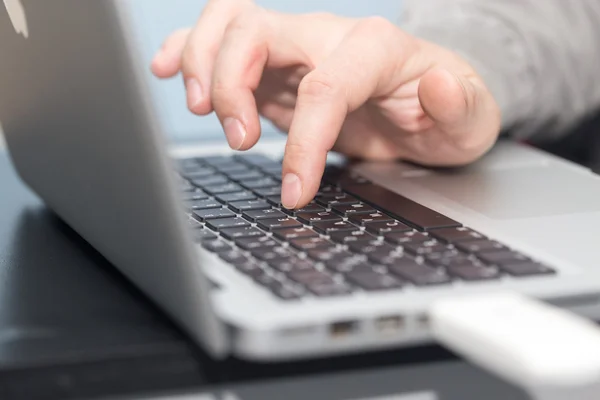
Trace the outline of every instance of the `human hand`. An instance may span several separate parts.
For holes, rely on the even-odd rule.
[[[258,141],[260,134],[259,114],[288,134],[283,163],[282,202],[287,208],[299,208],[310,202],[318,190],[329,151],[333,150],[349,156],[373,160],[403,159],[431,166],[453,166],[467,164],[482,156],[494,143],[500,130],[500,114],[497,104],[476,71],[455,53],[432,43],[415,38],[386,20],[378,17],[355,19],[326,14],[290,15],[263,9],[250,0],[210,0],[194,28],[177,31],[168,38],[152,63],[153,74],[161,78],[173,77],[181,71],[186,85],[188,107],[196,115],[206,115],[215,111],[222,124],[230,147],[239,150],[248,150]]]

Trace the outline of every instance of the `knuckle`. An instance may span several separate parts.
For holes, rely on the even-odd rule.
[[[398,31],[398,28],[392,22],[385,18],[380,16],[372,16],[362,19],[358,24],[358,28],[372,34],[387,34]]]
[[[339,86],[336,81],[336,78],[330,74],[321,71],[317,72],[313,71],[303,78],[298,88],[298,93],[299,97],[311,99],[328,99],[339,96],[340,92]]]
[[[211,97],[213,100],[216,106],[220,105],[224,99],[227,99],[229,94],[231,90],[225,83],[219,80],[215,80],[212,84],[210,89],[211,93]]]
[[[181,60],[182,64],[182,70],[185,75],[191,74],[194,70],[196,65],[199,58],[199,49],[192,40],[191,42],[188,42],[183,51]]]
[[[226,32],[228,33],[237,32],[258,31],[263,25],[265,18],[265,14],[262,9],[254,8],[240,13],[230,20],[226,27]]]

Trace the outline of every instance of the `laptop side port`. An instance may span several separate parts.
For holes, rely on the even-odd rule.
[[[329,333],[332,338],[337,339],[343,338],[351,335],[352,334],[357,332],[359,328],[359,324],[358,321],[349,320],[347,321],[340,321],[332,323],[329,328]]]
[[[400,315],[392,315],[380,317],[375,320],[375,327],[378,332],[386,335],[395,334],[399,333],[403,331],[405,327],[405,318]]]
[[[425,313],[418,315],[416,319],[416,324],[418,328],[418,329],[422,330],[427,331],[430,329],[430,325],[429,316]]]

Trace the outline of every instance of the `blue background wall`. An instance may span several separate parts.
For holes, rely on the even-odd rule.
[[[149,65],[154,53],[168,34],[179,27],[193,25],[207,1],[203,0],[129,0],[133,12],[136,31],[142,40],[142,50],[145,61]],[[158,81],[148,73],[154,98],[157,104],[161,120],[167,132],[175,139],[189,139],[200,135],[220,137],[221,129],[215,116],[197,117],[187,111],[182,81],[179,77],[166,81]],[[373,15],[380,15],[394,21],[398,18],[402,0],[257,0],[258,4],[285,12],[304,12],[325,11],[347,16],[357,17]],[[277,131],[266,122],[262,129],[267,136]]]

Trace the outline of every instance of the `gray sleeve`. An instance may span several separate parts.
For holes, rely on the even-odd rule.
[[[464,57],[478,70],[499,103],[503,117],[503,128],[509,130],[516,137],[542,141],[555,139],[567,133],[569,128],[600,108],[600,0],[404,0],[400,27],[414,35],[454,50]]]

